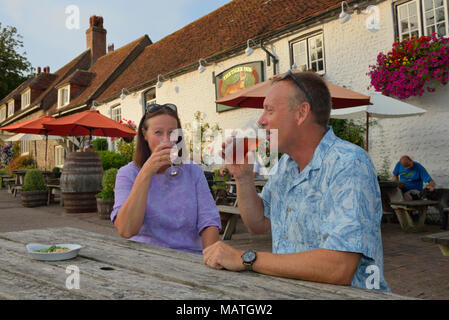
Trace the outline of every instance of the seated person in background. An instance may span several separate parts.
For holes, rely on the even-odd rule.
[[[423,182],[428,183],[428,187],[427,187],[430,191],[434,191],[435,183],[426,170],[422,165],[417,162],[412,160],[408,155],[404,155],[396,165],[393,171],[393,177],[395,181],[406,181],[405,185],[402,190],[403,192],[404,199],[408,201],[411,200],[417,200],[420,198],[420,194],[423,190]]]
[[[221,225],[218,211],[201,167],[193,162],[186,162],[181,165],[182,170],[180,175],[173,178],[167,177],[164,173],[171,164],[170,157],[171,151],[170,136],[173,131],[182,127],[177,112],[176,106],[172,104],[149,104],[146,109],[137,130],[137,141],[133,161],[120,168],[117,174],[115,188],[115,201],[111,219],[120,235],[131,240],[198,254],[205,248],[217,241]]]

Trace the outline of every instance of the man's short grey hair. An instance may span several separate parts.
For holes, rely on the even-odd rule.
[[[330,113],[332,108],[332,102],[330,92],[324,80],[317,74],[313,72],[293,72],[294,76],[298,79],[307,91],[311,99],[311,111],[316,123],[324,127],[328,125],[330,117]],[[273,79],[272,83],[283,81],[289,81],[294,88],[295,88],[289,98],[289,109],[294,110],[303,102],[308,102],[305,94],[290,76],[284,79],[277,78]]]

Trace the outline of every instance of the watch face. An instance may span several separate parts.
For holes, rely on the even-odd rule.
[[[252,251],[253,250],[249,250],[245,252],[242,256],[243,261],[246,262],[253,262],[255,260],[256,256],[256,252]]]

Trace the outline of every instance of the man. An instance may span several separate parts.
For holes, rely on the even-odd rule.
[[[203,250],[204,263],[213,268],[239,271],[247,269],[270,275],[389,291],[383,275],[383,257],[380,225],[382,214],[380,192],[374,167],[367,153],[360,148],[335,136],[331,128],[327,126],[330,117],[331,99],[329,91],[324,81],[313,73],[292,73],[291,71],[274,80],[264,101],[264,112],[258,122],[267,130],[278,129],[278,151],[285,153],[273,170],[260,196],[256,193],[251,165],[227,165],[235,178],[237,186],[238,207],[243,221],[251,233],[262,234],[271,228],[273,253],[236,250],[222,242],[218,242]]]
[[[434,192],[435,183],[426,170],[422,165],[417,162],[413,161],[408,155],[404,155],[396,165],[393,171],[393,177],[395,181],[405,181],[405,185],[403,189],[404,200],[414,200],[418,199],[420,194],[423,190],[423,182],[428,183],[428,187],[429,191]]]

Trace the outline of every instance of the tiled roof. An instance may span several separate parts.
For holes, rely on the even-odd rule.
[[[57,93],[55,86],[74,70],[77,69],[88,68],[90,64],[90,50],[86,50],[74,59],[54,73],[39,73],[26,80],[3,99],[0,103],[1,104],[18,95],[28,87],[31,87],[39,89],[47,89],[38,96],[38,97],[31,102],[29,107],[14,114],[14,117],[20,116],[16,119],[19,119],[23,115],[27,114],[29,110],[37,104],[41,104],[41,107],[45,110],[57,101]]]
[[[146,35],[130,43],[99,58],[87,71],[95,75],[91,80],[91,84],[65,107],[57,110],[57,112],[68,110],[77,106],[85,104],[92,100],[97,99],[96,97],[103,92],[110,82],[114,81],[119,74],[128,66],[145,47],[151,44],[151,39]],[[56,114],[56,101],[50,109]]]
[[[337,8],[342,4],[340,0],[235,0],[197,20],[174,33],[147,47],[144,52],[96,99],[100,101],[119,94],[122,88],[131,89],[147,82],[155,80],[159,74],[166,74],[198,62],[199,58],[206,58],[221,52],[244,45],[248,39],[260,39],[277,31],[329,10]]]
[[[95,73],[90,72],[85,70],[81,70],[77,69],[69,76],[58,84],[57,87],[60,87],[67,84],[75,84],[86,87],[89,86],[93,78],[94,76],[95,78]]]
[[[54,73],[58,76],[46,90],[31,104],[36,104],[41,103],[41,105],[44,110],[48,110],[57,100],[57,91],[55,87],[76,69],[87,69],[91,63],[90,54],[90,50],[85,50],[85,51]]]
[[[30,77],[32,78],[28,78],[23,82],[17,88],[12,91],[0,101],[0,105],[4,104],[8,102],[8,100],[12,99],[21,94],[22,91],[29,86],[29,85],[34,79],[34,77]]]

